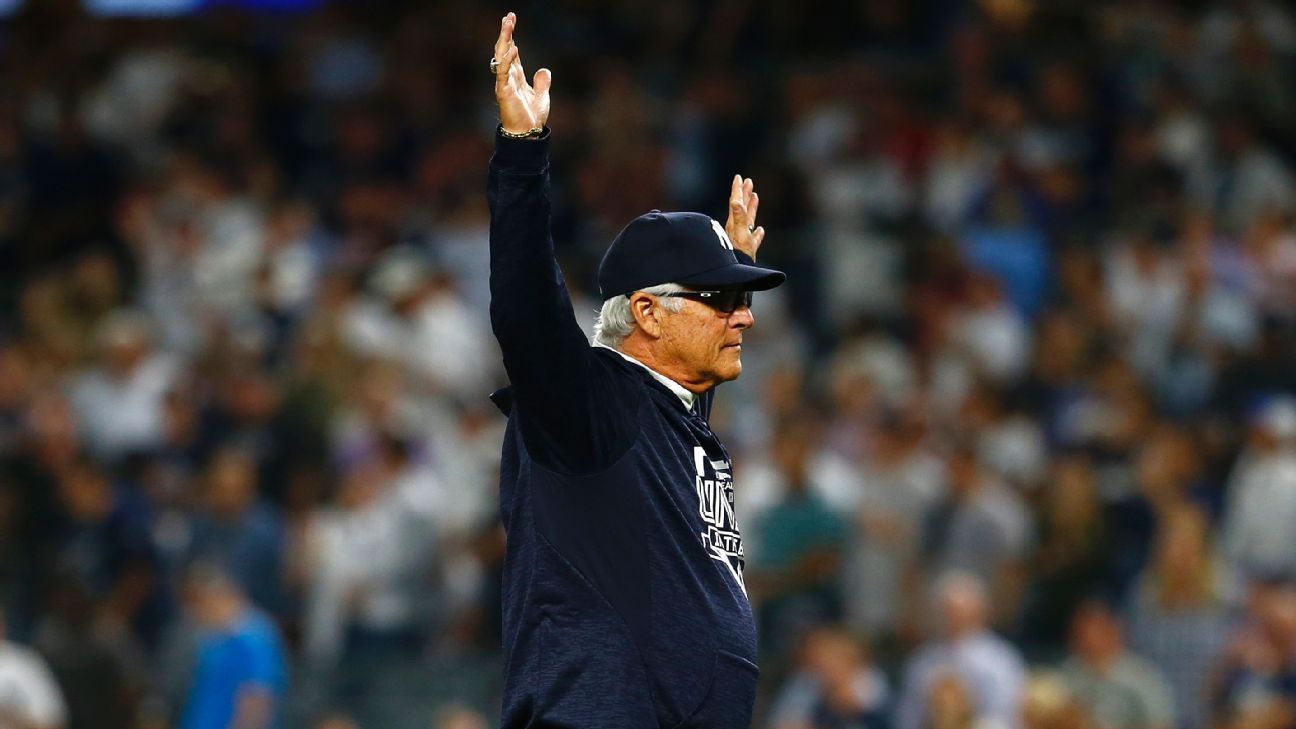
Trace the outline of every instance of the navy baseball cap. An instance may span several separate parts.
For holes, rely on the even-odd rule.
[[[732,244],[719,223],[705,214],[654,210],[632,220],[615,238],[602,259],[598,272],[599,289],[604,300],[660,284],[673,283],[698,289],[762,291],[782,284],[786,277],[783,272],[741,263],[735,255]]]

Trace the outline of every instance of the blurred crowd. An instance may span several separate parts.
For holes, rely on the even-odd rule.
[[[1296,724],[1296,15],[1287,3],[1251,1],[836,0],[565,0],[496,9],[469,2],[336,3],[313,14],[251,15],[217,9],[191,20],[88,20],[72,0],[41,0],[0,27],[0,729],[261,727],[471,729],[487,726],[497,705],[502,534],[494,511],[503,420],[485,396],[504,381],[488,322],[486,173],[495,119],[486,60],[503,10],[516,10],[527,69],[553,68],[553,231],[579,319],[588,326],[597,305],[593,269],[620,225],[652,207],[722,214],[732,174],[754,177],[768,234],[761,261],[789,272],[788,286],[756,297],[743,378],[722,387],[713,422],[735,455],[738,508],[763,655],[757,727],[779,729],[1278,729]]]

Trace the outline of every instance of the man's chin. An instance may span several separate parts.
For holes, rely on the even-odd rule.
[[[721,377],[721,381],[725,382],[735,380],[741,375],[742,369],[742,364],[740,358],[735,357],[731,362],[727,362],[720,373]]]

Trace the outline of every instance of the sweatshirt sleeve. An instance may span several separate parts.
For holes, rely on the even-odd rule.
[[[491,324],[502,352],[522,436],[531,457],[547,467],[567,473],[594,473],[614,463],[631,444],[637,431],[635,382],[619,376],[594,352],[576,320],[565,283],[554,254],[551,227],[549,157],[550,132],[547,128],[540,138],[531,140],[511,139],[498,134],[489,172]]]

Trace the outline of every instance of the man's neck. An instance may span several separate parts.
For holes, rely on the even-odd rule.
[[[697,395],[682,384],[659,371],[638,357],[616,348],[611,347],[596,341],[593,345],[614,351],[625,359],[646,369],[656,380],[662,384],[680,399],[686,409],[691,409],[696,401]]]
[[[617,345],[614,349],[673,381],[696,395],[701,395],[712,389],[718,383],[701,375],[691,368],[681,366],[674,358],[662,356],[662,349],[659,342],[644,336],[637,330]]]

